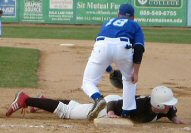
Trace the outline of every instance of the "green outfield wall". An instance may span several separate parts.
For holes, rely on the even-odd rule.
[[[188,0],[188,10],[187,14],[189,15],[187,15],[188,21],[187,26],[191,26],[191,0]]]
[[[100,24],[109,19],[117,16],[118,9],[120,4],[128,2],[134,5],[136,12],[136,20],[143,26],[188,26],[189,18],[188,11],[190,7],[188,4],[188,0],[0,0],[0,7],[4,12],[2,19],[3,22],[24,23],[42,23],[73,24]]]

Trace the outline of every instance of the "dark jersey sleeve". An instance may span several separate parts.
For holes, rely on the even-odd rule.
[[[173,118],[177,116],[176,113],[177,113],[177,109],[174,105],[173,107],[171,107],[167,114],[163,114],[161,113],[159,114],[157,119],[159,119],[163,117],[167,117],[168,119],[172,121]]]
[[[121,100],[117,100],[119,101],[111,101],[107,103],[107,112],[112,111],[114,111],[116,115],[120,116],[122,112],[122,105],[123,101]]]
[[[137,45],[139,44],[135,45],[134,45],[133,49],[134,47],[133,61],[133,63],[137,64],[141,64],[142,59],[143,55],[143,54],[145,50],[143,45]]]
[[[174,105],[169,111],[167,114],[168,119],[172,121],[173,118],[177,116],[176,113],[177,113],[177,109]]]
[[[137,109],[135,111],[131,112],[130,117],[130,119],[134,121],[134,122],[143,123],[149,122],[153,120],[158,115],[151,111],[150,97],[144,96],[136,96],[136,101]],[[121,100],[117,100],[119,101],[112,101],[107,104],[107,112],[112,111],[114,111],[115,114],[119,116],[121,116],[122,111],[122,107],[123,101]]]

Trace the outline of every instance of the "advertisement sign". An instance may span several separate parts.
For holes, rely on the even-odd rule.
[[[3,16],[6,17],[16,17],[16,0],[0,0],[0,10],[3,10]]]
[[[187,22],[187,15],[186,17],[187,11],[187,1],[185,0],[134,0],[134,5],[136,9],[136,19],[141,25],[148,26],[185,26]]]
[[[74,1],[72,0],[49,0],[49,5],[46,7],[50,7],[49,8],[46,15],[46,20],[51,23],[65,23],[72,24],[76,23],[74,21]]]
[[[187,11],[188,9],[187,14],[188,12],[187,16],[188,20],[187,21],[187,26],[191,26],[191,1],[189,0],[188,2],[188,6],[186,7],[188,7]]]
[[[79,0],[77,1],[76,10],[76,22],[79,23],[83,23],[81,22],[88,24],[99,24],[114,17],[117,17],[118,10],[121,3],[124,3],[124,0],[95,0]],[[128,2],[128,0],[125,1]]]
[[[22,0],[20,14],[22,23],[23,22],[34,22],[41,23],[45,22],[44,15],[43,0]]]
[[[125,3],[130,3],[134,6],[135,10],[135,21],[139,22],[143,26],[184,26],[191,25],[190,13],[191,7],[189,6],[191,2],[187,0],[0,0],[0,9],[4,10],[3,22],[17,22],[40,23],[47,23],[70,24],[101,24],[106,21],[112,18],[117,17],[120,4]]]

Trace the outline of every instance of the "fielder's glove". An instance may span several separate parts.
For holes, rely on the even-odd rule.
[[[122,75],[120,71],[118,70],[114,70],[110,75],[110,81],[113,86],[117,88],[122,89],[123,88],[122,79]]]

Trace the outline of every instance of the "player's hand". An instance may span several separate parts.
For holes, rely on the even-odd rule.
[[[107,114],[107,117],[112,118],[119,118],[121,116],[116,115],[113,111],[109,111]]]
[[[132,77],[132,83],[134,84],[138,82],[138,77],[139,69],[141,64],[135,64],[134,62],[133,67],[134,71]]]
[[[172,121],[177,124],[189,124],[189,123],[181,120],[176,117],[172,118]]]
[[[138,82],[138,74],[137,73],[133,73],[132,78],[132,83],[134,84]]]

